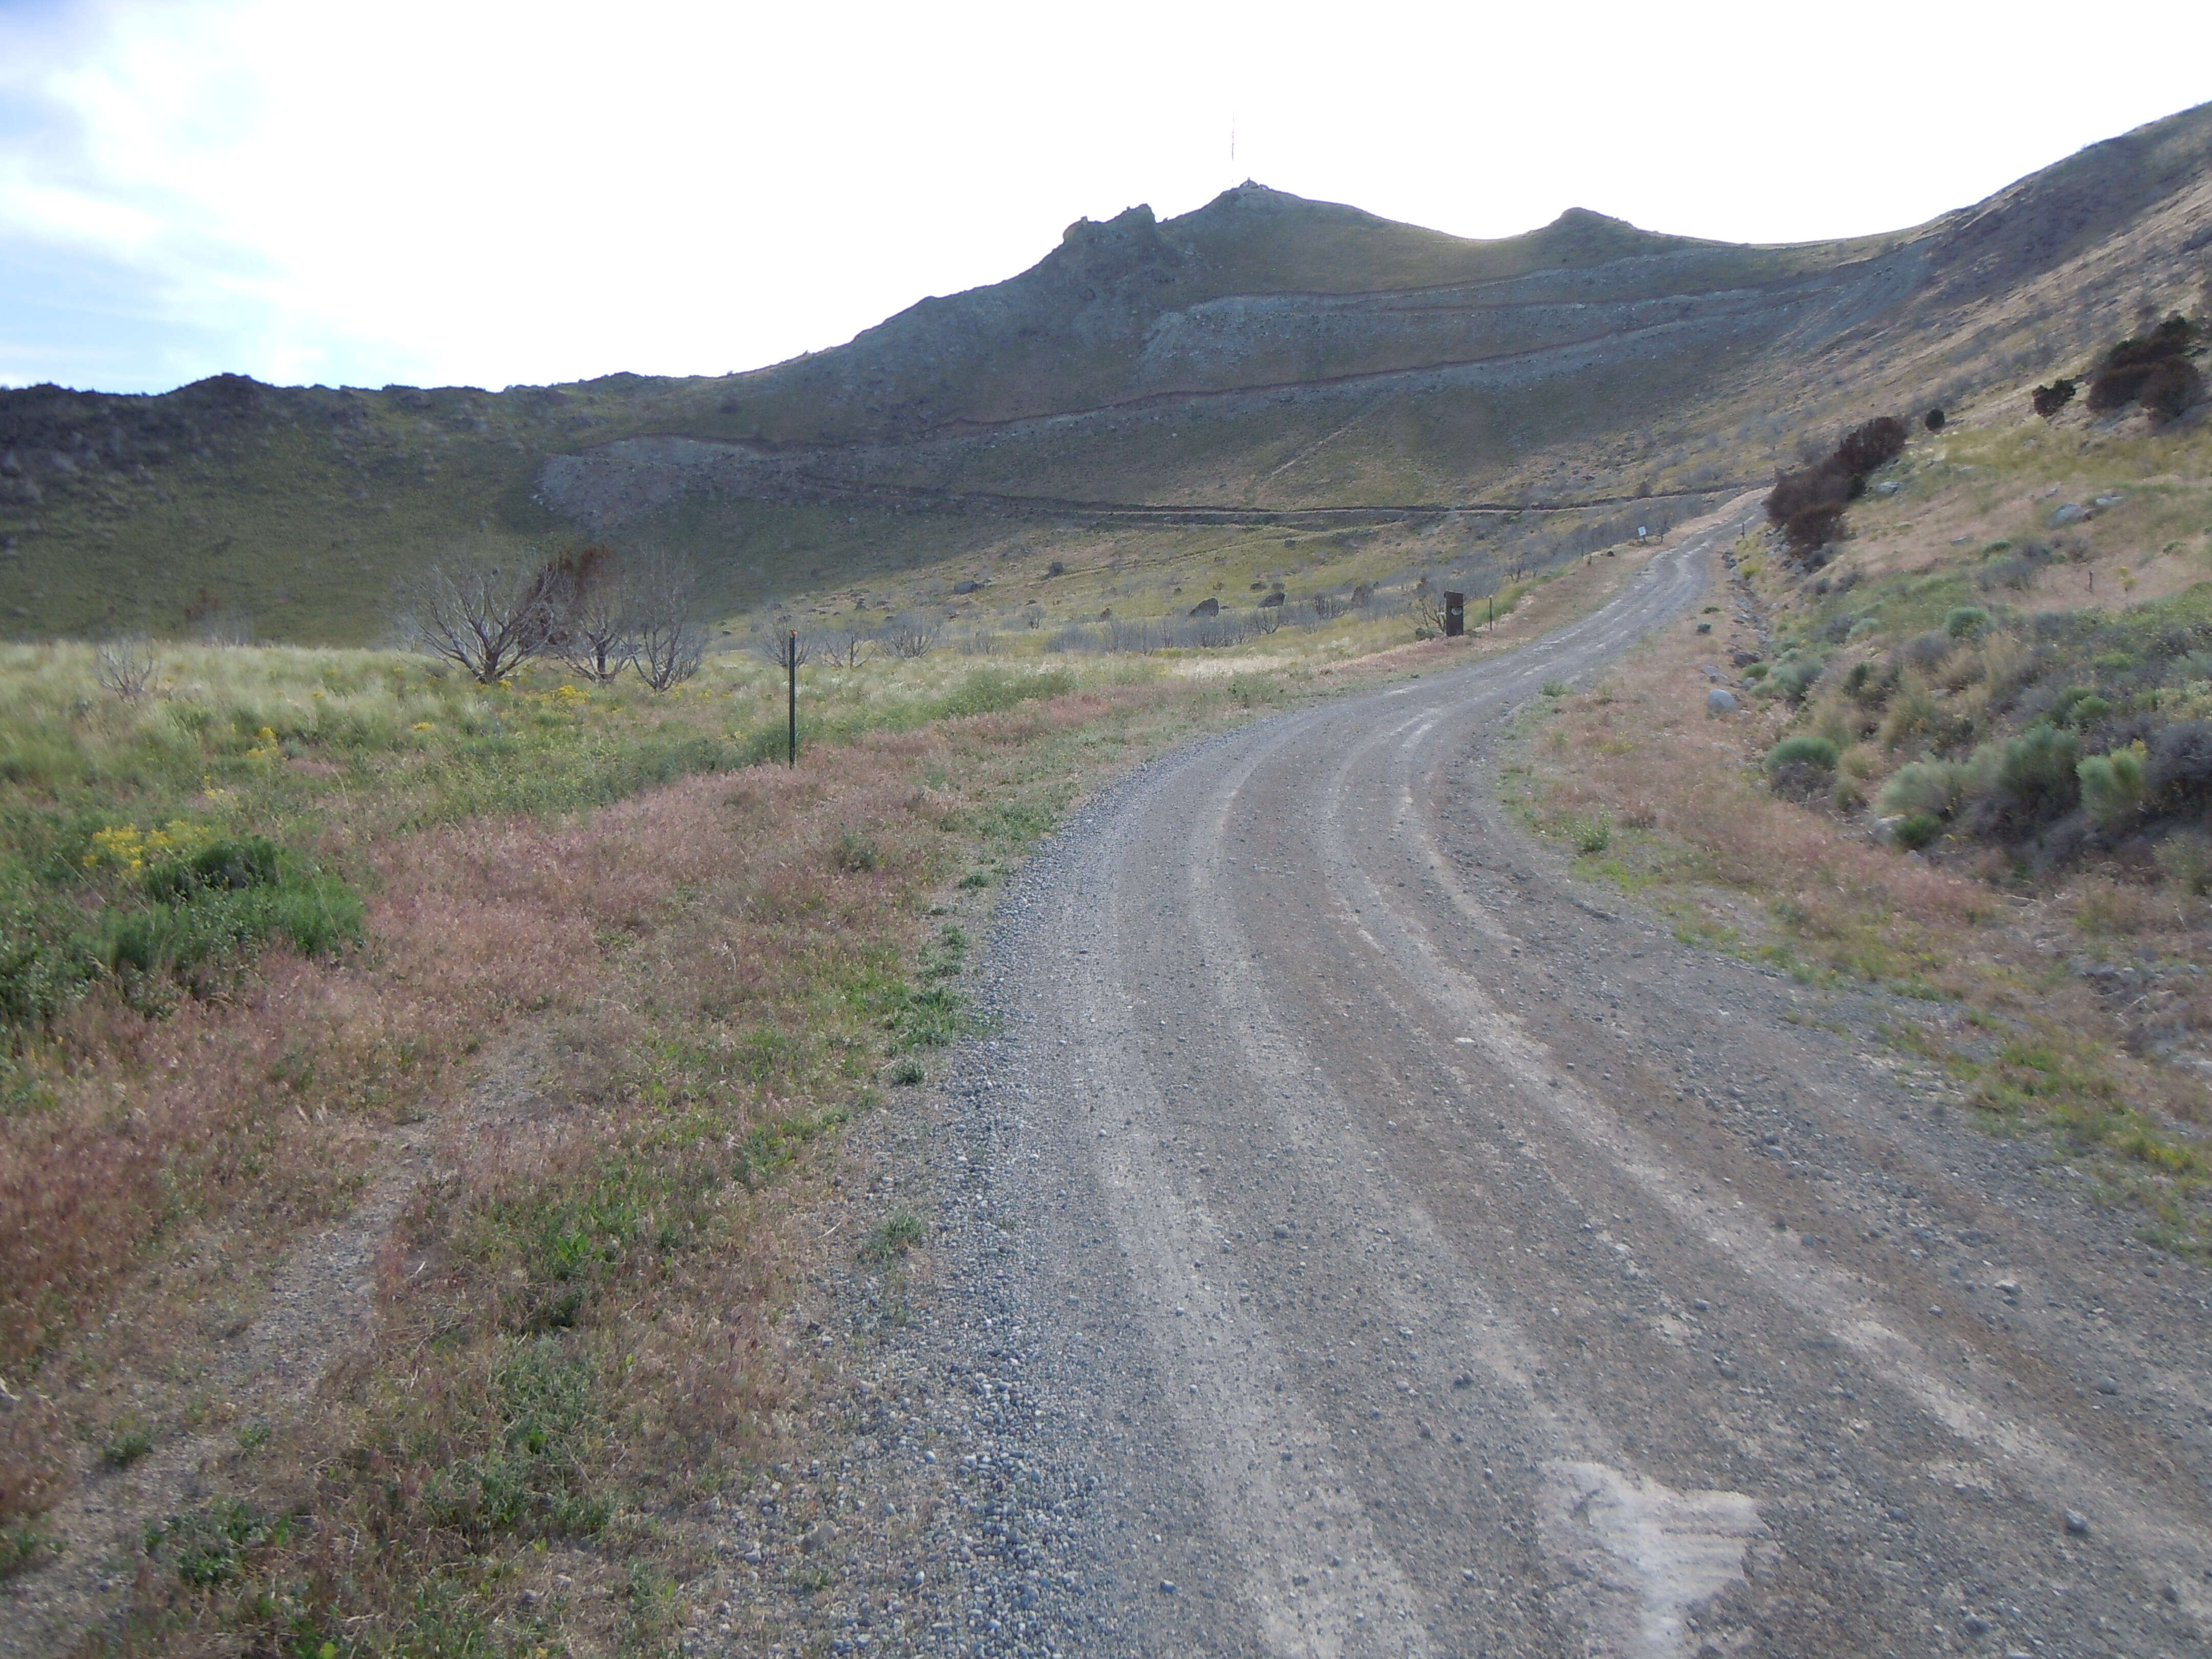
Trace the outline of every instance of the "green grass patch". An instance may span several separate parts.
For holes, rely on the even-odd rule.
[[[900,1209],[873,1229],[859,1250],[862,1260],[882,1264],[902,1256],[927,1238],[927,1224],[913,1212]]]

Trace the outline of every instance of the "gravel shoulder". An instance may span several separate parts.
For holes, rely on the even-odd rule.
[[[2194,1650],[2212,1604],[2203,1272],[2139,1249],[2065,1170],[1946,1111],[1875,1036],[1892,1010],[1677,944],[1658,924],[1570,879],[1491,800],[1488,760],[1515,710],[1703,597],[1726,523],[1656,558],[1611,606],[1510,657],[1300,710],[1178,751],[1107,792],[1060,835],[1001,902],[981,1000],[990,1020],[921,1118],[881,1114],[854,1148],[931,1209],[933,1242],[884,1321],[884,1274],[844,1273],[823,1342],[857,1344],[851,1456],[813,1473],[815,1498],[842,1504],[840,1571],[791,1646],[990,1653],[1448,1654],[2180,1653]],[[790,1538],[749,1513],[732,1533],[765,1586]]]

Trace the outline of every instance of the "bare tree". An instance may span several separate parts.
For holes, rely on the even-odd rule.
[[[566,665],[580,678],[603,684],[616,679],[635,658],[633,574],[610,547],[596,543],[565,555],[556,562],[564,574],[564,602],[551,642]]]
[[[142,631],[118,635],[94,647],[95,675],[100,686],[122,700],[135,702],[147,693],[158,664],[149,637]]]
[[[937,646],[939,635],[939,625],[921,617],[907,616],[896,618],[887,625],[879,636],[887,650],[894,656],[904,659],[918,659],[925,656]]]
[[[875,636],[855,619],[841,622],[822,641],[824,654],[832,664],[848,669],[856,669],[866,662]]]
[[[500,557],[462,557],[430,566],[399,589],[394,617],[404,642],[424,653],[455,663],[482,684],[495,684],[550,644],[565,607],[567,580],[556,566],[510,555]]]
[[[769,629],[756,635],[751,646],[757,653],[775,666],[790,672],[805,665],[816,653],[817,642],[811,635],[799,631],[787,617],[777,617]]]
[[[1441,592],[1425,574],[1415,586],[1408,597],[1407,608],[1418,626],[1433,634],[1441,635],[1443,630],[1443,605]]]
[[[695,619],[699,581],[696,565],[682,555],[655,550],[634,556],[629,565],[624,586],[628,592],[629,635],[634,663],[648,688],[662,692],[696,673],[703,656],[706,635]]]

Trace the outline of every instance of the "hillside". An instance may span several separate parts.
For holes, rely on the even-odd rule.
[[[1736,246],[1654,234],[1581,209],[1518,238],[1470,241],[1248,184],[1165,222],[1139,206],[1103,223],[1081,221],[1033,268],[994,286],[921,301],[837,349],[737,376],[671,380],[625,375],[545,389],[277,388],[227,375],[150,398],[36,388],[0,393],[0,629],[33,637],[140,625],[184,633],[212,614],[246,615],[265,638],[368,640],[393,577],[460,538],[542,545],[586,536],[673,544],[701,553],[725,607],[862,579],[915,596],[907,574],[960,558],[1204,552],[1221,526],[1439,528],[1476,553],[1493,534],[1534,544],[1635,505],[1666,522],[1790,459],[1800,434],[1880,408],[1908,409],[2058,374],[2142,311],[2192,304],[2212,229],[2212,105],[2096,145],[1972,207],[1892,235],[1785,247]]]

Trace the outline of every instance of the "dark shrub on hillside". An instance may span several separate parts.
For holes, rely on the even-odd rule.
[[[2174,359],[2155,368],[2138,389],[2137,398],[2144,408],[2163,420],[2173,420],[2203,398],[2203,379],[2195,366],[2185,359]]]
[[[1865,422],[1848,432],[1838,444],[1834,459],[1858,480],[1904,453],[1909,433],[1905,422],[1893,416],[1882,416]]]
[[[1941,406],[1929,410],[1924,417],[1925,428],[1931,432],[1940,431],[1945,426],[1947,419],[1946,412]]]
[[[1841,536],[1846,507],[1864,492],[1866,475],[1902,453],[1909,434],[1904,421],[1885,415],[1847,431],[1832,455],[1807,467],[1779,475],[1765,504],[1768,521],[1782,531],[1790,550],[1817,568],[1820,550]]]
[[[2163,396],[2171,397],[2180,378],[2173,375],[2171,366],[2177,365],[2190,376],[2195,373],[2185,361],[2195,331],[2187,319],[2175,315],[2147,337],[2124,339],[2109,349],[2099,362],[2087,396],[2087,407],[2095,411],[2114,410],[2143,397],[2146,388],[2155,380]]]
[[[2162,805],[2179,806],[2212,797],[2212,721],[2194,720],[2172,723],[2150,737],[2145,780],[2148,793]]]
[[[2053,416],[2072,400],[2077,392],[2077,384],[2072,378],[2061,378],[2048,385],[2036,386],[2031,395],[2034,414],[2047,419]]]
[[[1932,843],[1942,831],[1942,820],[1930,813],[1915,812],[1905,816],[1895,825],[1893,832],[1898,843],[1911,851],[1917,851]]]
[[[2004,745],[1996,778],[1997,791],[2015,822],[2029,825],[2055,818],[2071,810],[2078,799],[2081,747],[2077,734],[2040,722]]]

